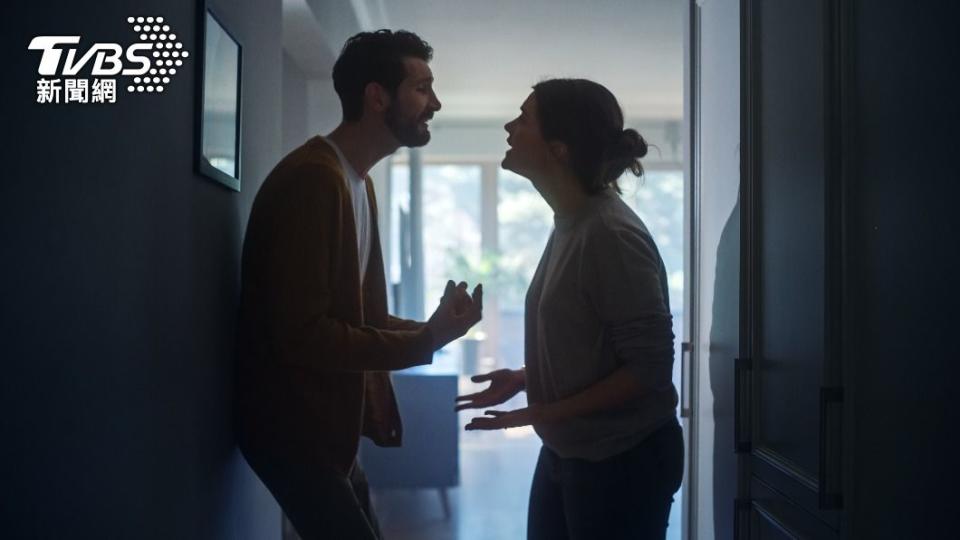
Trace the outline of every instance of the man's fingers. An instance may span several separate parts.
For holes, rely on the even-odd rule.
[[[467,290],[468,286],[466,282],[464,281],[462,281],[456,286],[461,289],[465,292]]]
[[[458,314],[458,319],[464,327],[464,332],[477,323],[482,320],[482,286],[478,285],[474,290],[473,294],[469,299],[469,304],[463,312]]]
[[[483,289],[482,284],[478,284],[474,289],[472,296],[473,303],[474,307],[478,312],[482,311]]]

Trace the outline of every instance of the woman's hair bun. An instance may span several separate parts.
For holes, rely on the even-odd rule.
[[[614,95],[604,85],[585,79],[548,79],[533,86],[536,101],[541,133],[545,141],[558,141],[568,145],[568,164],[586,192],[592,194],[611,186],[620,191],[617,180],[627,171],[639,177],[644,173],[639,160],[647,154],[647,144],[636,129],[624,129],[624,118],[622,110]]]
[[[629,170],[634,175],[640,177],[643,173],[643,167],[638,160],[647,154],[648,147],[646,142],[643,138],[635,129],[628,128],[623,130],[612,138],[612,143],[606,148],[602,180],[604,185],[615,182],[624,172]]]
[[[616,144],[617,150],[615,154],[620,156],[638,159],[646,156],[648,149],[647,143],[637,131],[631,128],[627,128],[622,131]]]

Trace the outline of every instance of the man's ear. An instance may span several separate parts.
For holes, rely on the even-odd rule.
[[[377,82],[369,82],[364,89],[364,101],[366,106],[372,111],[379,113],[384,112],[389,106],[391,102],[391,97],[385,88]]]

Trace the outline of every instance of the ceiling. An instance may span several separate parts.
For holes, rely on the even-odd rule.
[[[533,84],[542,78],[564,76],[591,78],[607,86],[619,99],[628,118],[677,119],[682,115],[683,61],[683,3],[678,0],[525,0],[284,0],[284,47],[294,60],[312,78],[329,78],[330,68],[345,39],[357,31],[385,27],[415,31],[433,46],[435,87],[443,105],[434,122],[454,122],[464,120],[502,120],[514,117]]]

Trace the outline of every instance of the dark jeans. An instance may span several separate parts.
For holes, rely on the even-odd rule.
[[[598,462],[574,458],[564,459],[544,446],[541,450],[534,476],[530,497],[528,521],[528,540],[616,540],[649,540],[665,538],[673,495],[679,488],[682,482],[684,454],[682,429],[675,419],[652,434],[632,449]]]
[[[350,474],[346,475],[314,460],[302,460],[285,456],[274,456],[270,458],[264,455],[244,452],[248,462],[276,499],[302,540],[375,540],[381,537],[377,520],[371,505],[366,477],[358,463],[354,465]]]

